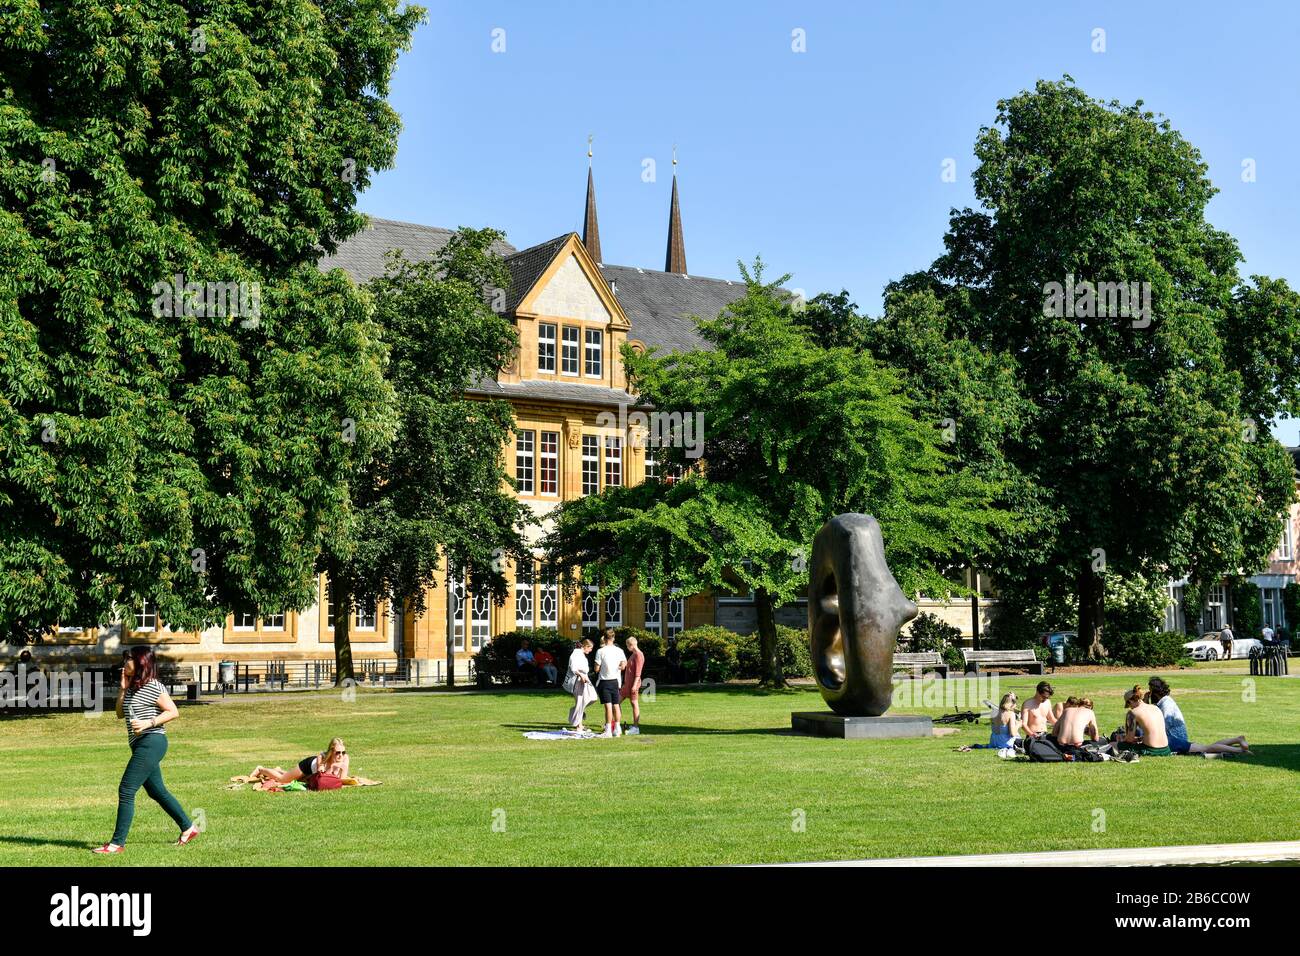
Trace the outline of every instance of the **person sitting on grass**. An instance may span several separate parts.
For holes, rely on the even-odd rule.
[[[340,780],[349,776],[350,759],[343,741],[339,736],[331,739],[325,751],[302,759],[292,770],[285,771],[278,767],[269,768],[258,765],[252,775],[255,779],[281,786],[300,780],[304,781],[310,789],[315,789],[322,776],[332,776]]]
[[[1120,751],[1136,752],[1139,756],[1164,757],[1172,755],[1165,726],[1164,715],[1160,709],[1146,701],[1141,687],[1136,685],[1124,693],[1125,705],[1133,723],[1132,729],[1126,729],[1122,740],[1116,743]]]
[[[1048,681],[1040,681],[1037,686],[1035,694],[1025,703],[1021,716],[1026,736],[1031,737],[1047,734],[1049,722],[1055,718],[1051,704],[1051,698],[1055,692],[1052,686]]]
[[[997,712],[991,719],[990,738],[988,744],[974,744],[957,748],[957,752],[966,752],[976,749],[988,749],[1003,750],[1012,746],[1019,733],[1019,720],[1016,714],[1017,694],[1007,693],[1001,699]]]
[[[1093,704],[1090,698],[1076,698],[1070,697],[1063,711],[1060,718],[1053,728],[1053,736],[1061,748],[1079,748],[1086,738],[1095,742],[1099,736]]]
[[[1071,696],[1061,703],[1054,705],[1052,712],[1052,724],[1055,725],[1062,717],[1066,709],[1077,706],[1079,698]]]
[[[1180,709],[1172,696],[1170,687],[1162,678],[1152,677],[1148,684],[1151,702],[1155,704],[1163,714],[1170,750],[1175,754],[1222,754],[1245,755],[1251,754],[1244,736],[1223,739],[1209,745],[1190,742],[1186,725]]]

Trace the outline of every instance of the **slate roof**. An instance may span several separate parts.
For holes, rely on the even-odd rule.
[[[370,227],[341,243],[336,255],[323,257],[317,264],[323,272],[333,268],[342,268],[359,284],[384,274],[386,254],[390,249],[401,249],[407,258],[413,261],[422,261],[431,258],[443,247],[453,234],[453,230],[426,226],[374,217],[370,217]],[[509,242],[499,241],[492,246],[493,251],[502,256],[510,256],[517,251]]]
[[[504,383],[485,378],[467,392],[478,394],[499,398],[531,399],[543,401],[567,402],[605,406],[621,404],[636,405],[639,400],[626,391],[605,386],[575,382],[544,380],[530,380],[517,383]]]
[[[512,284],[507,297],[506,310],[511,313],[526,295],[572,233],[566,233],[542,243],[514,253],[506,257],[506,264],[510,271],[512,279]]]
[[[600,265],[605,280],[613,285],[616,297],[631,322],[630,337],[666,352],[687,351],[708,346],[699,336],[690,317],[714,318],[728,304],[744,295],[746,287],[739,281],[728,281],[626,266]],[[383,273],[386,252],[400,247],[409,259],[420,260],[434,256],[452,235],[452,230],[371,217],[370,228],[342,243],[336,255],[320,259],[320,269],[344,268],[359,284]],[[515,308],[572,233],[567,233],[520,251],[503,241],[492,248],[505,258],[512,277],[512,286],[507,298],[507,311]],[[573,385],[584,390],[593,386]]]
[[[742,297],[746,290],[744,283],[624,266],[601,266],[601,273],[615,288],[615,293],[631,324],[630,338],[642,340],[647,346],[655,346],[666,352],[707,348],[690,317],[716,318],[725,306]]]

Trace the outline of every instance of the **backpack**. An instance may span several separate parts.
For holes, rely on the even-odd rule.
[[[334,774],[318,772],[306,777],[304,782],[308,789],[314,791],[323,791],[340,789],[343,785],[340,777]]]
[[[1063,762],[1065,758],[1059,746],[1047,736],[1036,736],[1025,740],[1024,751],[1031,762]]]

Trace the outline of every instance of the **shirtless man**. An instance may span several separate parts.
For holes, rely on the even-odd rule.
[[[1042,681],[1037,686],[1035,695],[1025,702],[1021,715],[1024,729],[1027,737],[1042,735],[1047,732],[1049,723],[1053,717],[1053,711],[1051,705],[1051,698],[1054,692],[1050,682]]]
[[[1085,697],[1080,699],[1072,706],[1064,710],[1059,721],[1054,725],[1053,734],[1059,744],[1064,747],[1078,747],[1082,745],[1085,738],[1096,741],[1099,735],[1091,700]]]
[[[1125,693],[1125,705],[1133,719],[1134,729],[1126,732],[1123,740],[1118,743],[1120,750],[1135,751],[1141,756],[1171,756],[1163,713],[1160,708],[1145,701],[1142,688],[1136,685]]]

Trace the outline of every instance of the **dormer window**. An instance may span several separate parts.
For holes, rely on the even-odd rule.
[[[552,373],[556,372],[556,338],[557,326],[552,323],[540,323],[538,335],[538,371]]]

